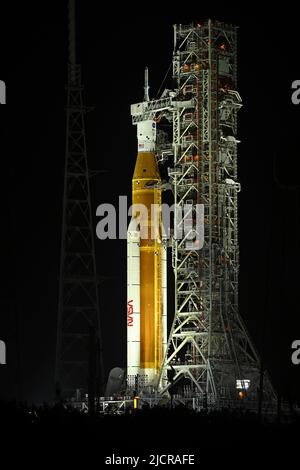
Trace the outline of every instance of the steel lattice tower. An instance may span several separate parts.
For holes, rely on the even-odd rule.
[[[76,64],[75,45],[75,12],[74,1],[70,0],[69,5],[69,55],[66,118],[66,146],[64,180],[62,237],[61,242],[61,260],[60,269],[56,359],[55,382],[62,396],[67,398],[74,397],[79,391],[81,395],[89,390],[91,394],[99,396],[103,380],[102,345],[101,341],[99,304],[95,254],[94,231],[92,218],[90,186],[86,144],[85,115],[87,110],[83,100],[83,88],[81,74],[81,66]]]
[[[237,178],[237,113],[242,105],[237,88],[236,70],[237,27],[209,20],[198,25],[174,26],[173,77],[177,83],[176,100],[190,100],[188,107],[172,108],[174,168],[168,170],[174,190],[175,203],[181,206],[188,204],[193,207],[189,215],[191,221],[195,220],[195,206],[198,202],[204,205],[204,245],[201,250],[189,249],[185,239],[172,241],[172,258],[175,277],[175,315],[169,338],[167,351],[161,376],[162,391],[168,390],[183,397],[192,396],[201,401],[215,405],[242,398],[244,403],[257,403],[260,373],[260,361],[238,311],[238,281],[239,265],[237,193],[241,190]],[[271,383],[266,375],[264,383],[264,397],[270,402],[275,396]],[[163,377],[172,368],[172,381],[164,381]]]

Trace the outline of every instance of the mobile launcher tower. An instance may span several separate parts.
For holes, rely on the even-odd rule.
[[[202,204],[204,208],[203,226],[204,242],[200,246],[186,242],[191,240],[191,233],[178,240],[175,229],[171,239],[173,268],[175,279],[175,311],[170,332],[167,340],[166,289],[166,241],[162,237],[160,228],[154,240],[140,236],[141,226],[136,223],[137,214],[133,214],[128,231],[128,301],[127,324],[128,337],[127,366],[127,391],[137,393],[143,400],[159,400],[167,396],[185,403],[192,401],[194,407],[217,406],[235,402],[256,406],[259,396],[264,405],[273,402],[275,394],[267,374],[262,375],[260,361],[238,311],[238,284],[239,262],[237,197],[241,187],[237,180],[237,113],[243,104],[237,89],[237,27],[208,19],[195,25],[174,25],[173,75],[175,90],[165,90],[159,99],[150,101],[148,91],[148,74],[146,69],[144,102],[131,105],[132,123],[137,126],[138,154],[133,179],[133,203],[142,203],[148,207],[154,203],[161,204],[161,194],[166,185],[161,180],[158,162],[167,160],[173,162],[172,168],[168,168],[169,184],[173,191],[175,205],[190,208],[184,212],[184,219],[190,221],[192,232],[196,213],[196,205]],[[161,121],[169,122],[173,134],[172,143],[166,143],[159,125]],[[148,218],[143,224],[150,226]]]

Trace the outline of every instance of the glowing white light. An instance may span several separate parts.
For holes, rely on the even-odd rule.
[[[249,388],[250,384],[250,380],[248,379],[237,379],[236,382],[236,389],[245,390],[247,390]]]

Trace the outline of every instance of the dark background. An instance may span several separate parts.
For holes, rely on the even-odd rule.
[[[190,22],[209,17],[239,25],[238,88],[245,104],[239,114],[239,179],[242,185],[239,203],[239,233],[241,257],[240,280],[240,312],[259,351],[265,351],[266,362],[276,387],[286,398],[300,399],[300,368],[291,364],[291,342],[300,338],[299,301],[299,181],[298,162],[300,145],[298,141],[300,108],[291,103],[291,82],[300,78],[298,18],[288,5],[274,8],[266,14],[258,13],[253,4],[244,4],[240,12],[229,2],[224,9],[215,7],[210,9],[197,3],[184,6],[178,14],[172,13],[172,3],[164,11],[160,5],[152,5],[150,10],[128,4],[122,8],[112,4],[101,11],[96,6],[96,2],[79,1],[77,11],[78,58],[82,64],[87,104],[96,106],[87,118],[88,159],[91,168],[105,171],[92,179],[92,202],[94,213],[99,204],[105,202],[117,204],[119,195],[130,195],[136,151],[136,129],[132,126],[129,105],[143,99],[143,71],[146,64],[150,70],[150,97],[155,97],[172,59],[173,41],[173,24]],[[52,400],[54,396],[53,384],[56,331],[65,136],[65,117],[64,112],[67,63],[67,14],[66,1],[15,3],[13,7],[2,7],[0,78],[7,84],[7,105],[0,108],[1,200],[1,258],[0,337],[7,345],[7,365],[0,367],[0,398],[34,401]],[[110,278],[100,283],[100,294],[106,375],[113,366],[125,366],[126,254],[125,240],[96,241],[98,275]],[[263,317],[267,323],[266,337],[262,338]],[[170,76],[164,86],[173,87]]]

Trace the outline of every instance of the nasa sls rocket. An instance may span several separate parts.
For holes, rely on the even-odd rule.
[[[129,388],[135,388],[138,380],[138,384],[157,386],[161,367],[167,344],[167,294],[166,247],[162,239],[161,204],[161,180],[155,152],[156,136],[156,123],[154,119],[148,119],[137,123],[138,152],[132,182],[132,215],[127,234],[127,383]],[[145,89],[144,102],[149,101],[148,72],[146,67],[145,74]]]

